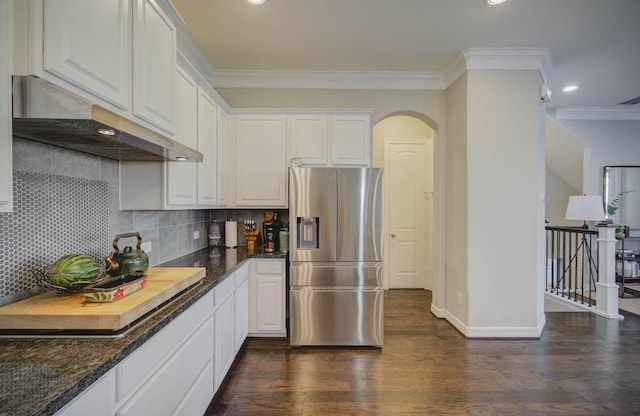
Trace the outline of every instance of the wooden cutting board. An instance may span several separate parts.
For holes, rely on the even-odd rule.
[[[138,291],[115,301],[106,303],[86,302],[83,293],[59,296],[54,293],[46,293],[0,307],[0,329],[73,330],[120,330],[182,291],[205,277],[205,268],[148,268],[146,275],[147,279],[146,286]]]

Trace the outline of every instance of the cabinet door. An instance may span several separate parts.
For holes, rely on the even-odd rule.
[[[113,415],[115,403],[115,370],[111,370],[81,393],[68,404],[55,414],[55,416],[84,416],[88,415],[103,416]]]
[[[256,285],[257,291],[257,313],[256,330],[260,332],[266,331],[271,332],[281,332],[285,330],[284,313],[284,306],[285,302],[284,295],[284,278],[281,276],[258,276]]]
[[[4,57],[0,61],[0,212],[11,212],[13,207],[12,196],[12,98],[11,94],[12,50],[11,39],[12,25],[10,9],[10,2],[2,1],[0,4],[0,56]]]
[[[236,205],[248,207],[286,207],[286,184],[287,174],[286,137],[286,116],[238,116],[237,123]]]
[[[198,144],[197,148],[203,155],[203,162],[197,163],[198,179],[198,206],[215,206],[217,201],[217,116],[218,115],[217,106],[213,98],[200,89],[198,96],[198,118],[197,122],[198,130]]]
[[[340,115],[338,116],[331,116],[331,163],[337,166],[341,165],[352,166],[370,166],[370,161],[371,133],[370,116],[354,115]]]
[[[227,191],[228,169],[228,164],[227,160],[228,156],[228,115],[218,106],[218,115],[217,160],[217,205],[220,207],[226,207],[228,203]]]
[[[209,317],[190,338],[185,341],[179,348],[143,386],[115,413],[118,416],[161,415],[171,414],[179,405],[189,391],[198,388],[196,384],[201,378],[202,369],[206,367],[211,360],[212,350],[211,340],[214,335],[214,329],[213,318]],[[213,391],[211,380],[207,380],[209,384],[209,390]]]
[[[44,70],[122,109],[126,110],[130,109],[131,85],[131,59],[130,0],[105,1],[101,0],[44,0],[44,53],[43,62]]]
[[[236,354],[243,344],[248,334],[249,299],[248,280],[244,280],[236,289],[234,294],[235,298],[235,339],[234,350]]]
[[[308,165],[325,166],[329,163],[328,156],[329,143],[328,126],[328,116],[291,116],[291,124],[290,159],[299,159],[300,165]]]
[[[135,0],[133,30],[133,113],[138,117],[170,133],[174,133],[174,88],[176,65],[176,28],[154,0]]]
[[[233,362],[235,356],[234,339],[234,297],[230,296],[222,303],[214,313],[215,321],[215,328],[214,345],[215,343],[214,355],[215,389],[217,390],[223,381]]]
[[[172,416],[183,416],[204,415],[215,393],[213,384],[214,382],[213,359],[211,359],[204,368],[197,380],[172,414]]]
[[[286,336],[285,319],[286,302],[285,297],[285,261],[280,259],[266,260],[257,259],[251,261],[249,279],[249,335],[254,336]]]
[[[179,66],[176,72],[176,90],[175,94],[176,104],[176,140],[189,147],[196,148],[198,143],[197,132],[198,115],[197,111],[198,95],[198,87],[195,81]],[[195,207],[196,203],[197,179],[196,181],[197,163],[188,162],[184,163],[176,162],[165,162],[166,181],[167,191],[167,206]]]

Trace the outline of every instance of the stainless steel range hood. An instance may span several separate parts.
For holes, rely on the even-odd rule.
[[[13,78],[13,135],[107,158],[126,161],[169,161],[184,160],[201,162],[204,158],[201,153],[119,115],[105,109],[40,78],[29,76],[18,76]]]

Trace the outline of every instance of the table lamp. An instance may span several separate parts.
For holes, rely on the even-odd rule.
[[[589,228],[586,221],[600,221],[605,219],[603,203],[602,197],[599,195],[578,195],[576,196],[570,196],[565,216],[565,219],[570,220],[583,220],[583,229],[587,229]]]

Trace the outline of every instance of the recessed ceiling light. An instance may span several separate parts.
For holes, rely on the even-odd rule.
[[[264,3],[265,0],[247,0],[249,3],[254,4],[260,4]]]
[[[490,5],[497,5],[505,2],[508,0],[487,0],[487,3]]]
[[[569,84],[562,88],[562,92],[564,92],[566,93],[575,91],[579,89],[579,86],[576,84]]]
[[[187,157],[181,156],[177,156],[175,159],[178,161],[187,161],[188,159]]]

